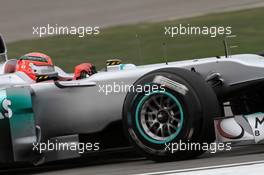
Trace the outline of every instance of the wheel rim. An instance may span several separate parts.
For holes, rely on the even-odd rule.
[[[183,121],[183,110],[180,103],[176,97],[170,93],[166,92],[155,91],[143,97],[138,104],[136,111],[136,123],[139,131],[144,138],[152,142],[152,143],[161,144],[168,142],[174,139],[179,133],[182,127]]]

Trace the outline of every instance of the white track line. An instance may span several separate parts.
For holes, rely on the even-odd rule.
[[[228,164],[213,166],[204,167],[194,168],[185,169],[175,170],[166,171],[154,172],[149,173],[135,174],[138,175],[157,175],[173,173],[180,173],[194,171],[206,170],[222,168],[234,167],[247,165],[262,164],[264,163],[264,161],[251,161],[253,162],[248,162],[238,163]]]

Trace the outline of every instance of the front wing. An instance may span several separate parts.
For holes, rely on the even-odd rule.
[[[216,142],[220,142],[218,143],[225,142],[223,143],[229,142],[233,144],[231,145],[240,145],[259,144],[263,144],[264,142],[264,113],[256,113],[248,115],[239,115],[235,116],[216,119],[214,123],[215,125],[216,138]]]

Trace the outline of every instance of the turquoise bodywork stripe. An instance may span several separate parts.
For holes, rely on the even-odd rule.
[[[13,115],[12,116],[9,120],[10,120],[11,125],[10,125],[12,133],[16,135],[17,138],[20,134],[21,136],[25,133],[25,128],[29,128],[31,129],[35,128],[34,116],[32,106],[31,94],[28,88],[10,88],[12,89],[7,89],[7,99],[11,101],[11,105],[10,107],[12,111]]]

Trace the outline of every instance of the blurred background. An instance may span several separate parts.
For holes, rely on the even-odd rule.
[[[133,63],[137,65],[161,62],[166,58],[169,61],[207,57],[211,56],[224,55],[224,51],[222,42],[223,37],[210,38],[210,36],[196,35],[177,36],[173,38],[164,35],[164,26],[176,26],[180,24],[189,24],[195,26],[232,26],[232,33],[238,36],[232,40],[232,44],[240,47],[231,51],[234,53],[255,53],[264,50],[264,0],[162,0],[76,0],[0,0],[0,32],[4,37],[7,43],[8,53],[9,58],[17,58],[26,53],[36,51],[45,53],[51,56],[55,63],[67,71],[72,72],[75,65],[84,62],[92,62],[99,68],[104,68],[106,59],[117,58],[122,59],[124,63]],[[65,35],[42,37],[33,34],[33,26],[45,26],[48,24],[62,26],[100,26],[100,35],[87,35],[82,38],[75,36]],[[166,43],[166,55],[164,52],[163,43]]]

